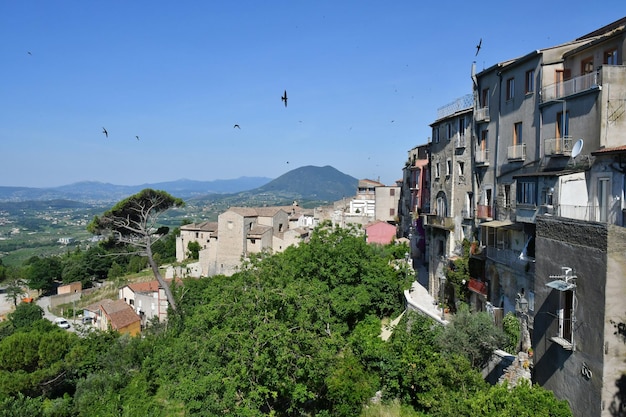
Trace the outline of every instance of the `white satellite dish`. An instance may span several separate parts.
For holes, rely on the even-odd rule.
[[[578,156],[581,152],[583,148],[584,142],[582,138],[580,139],[578,139],[573,146],[571,154],[571,157],[574,158]]]

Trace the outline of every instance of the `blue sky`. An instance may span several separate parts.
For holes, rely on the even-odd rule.
[[[408,149],[427,142],[437,109],[471,92],[470,68],[475,59],[478,70],[530,52],[572,40],[625,16],[626,4],[621,0],[609,0],[596,7],[589,3],[465,1],[423,2],[413,0],[383,1],[159,1],[0,1],[0,185],[50,187],[88,180],[124,185],[135,185],[180,179],[209,180],[252,176],[277,177],[302,165],[331,166],[353,177],[376,179],[390,185],[401,176]],[[288,95],[287,109],[280,99],[285,89]],[[476,45],[482,37],[482,48],[476,57]]]

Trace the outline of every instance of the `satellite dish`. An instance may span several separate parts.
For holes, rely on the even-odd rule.
[[[584,142],[582,138],[580,139],[578,139],[573,146],[571,154],[572,158],[574,158],[580,154],[583,148],[583,146]]]

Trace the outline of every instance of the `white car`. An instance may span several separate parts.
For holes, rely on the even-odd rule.
[[[56,318],[55,320],[55,324],[61,328],[65,329],[69,329],[70,328],[70,324],[69,323],[66,319],[62,318]]]

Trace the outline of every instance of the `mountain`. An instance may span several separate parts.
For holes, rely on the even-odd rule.
[[[345,174],[330,166],[319,167],[313,166],[305,166],[288,172],[266,184],[248,192],[257,194],[279,192],[285,195],[293,195],[295,199],[335,201],[339,200],[345,197],[356,195],[358,184],[358,179]]]
[[[26,201],[42,201],[62,199],[93,203],[98,202],[116,202],[146,188],[151,188],[166,191],[176,197],[185,199],[208,194],[234,193],[253,189],[268,183],[272,178],[260,177],[241,177],[237,179],[206,181],[198,181],[183,179],[175,181],[131,186],[117,185],[106,183],[90,181],[79,182],[63,186],[46,188],[12,187],[0,186],[0,201],[9,201],[13,202]]]

